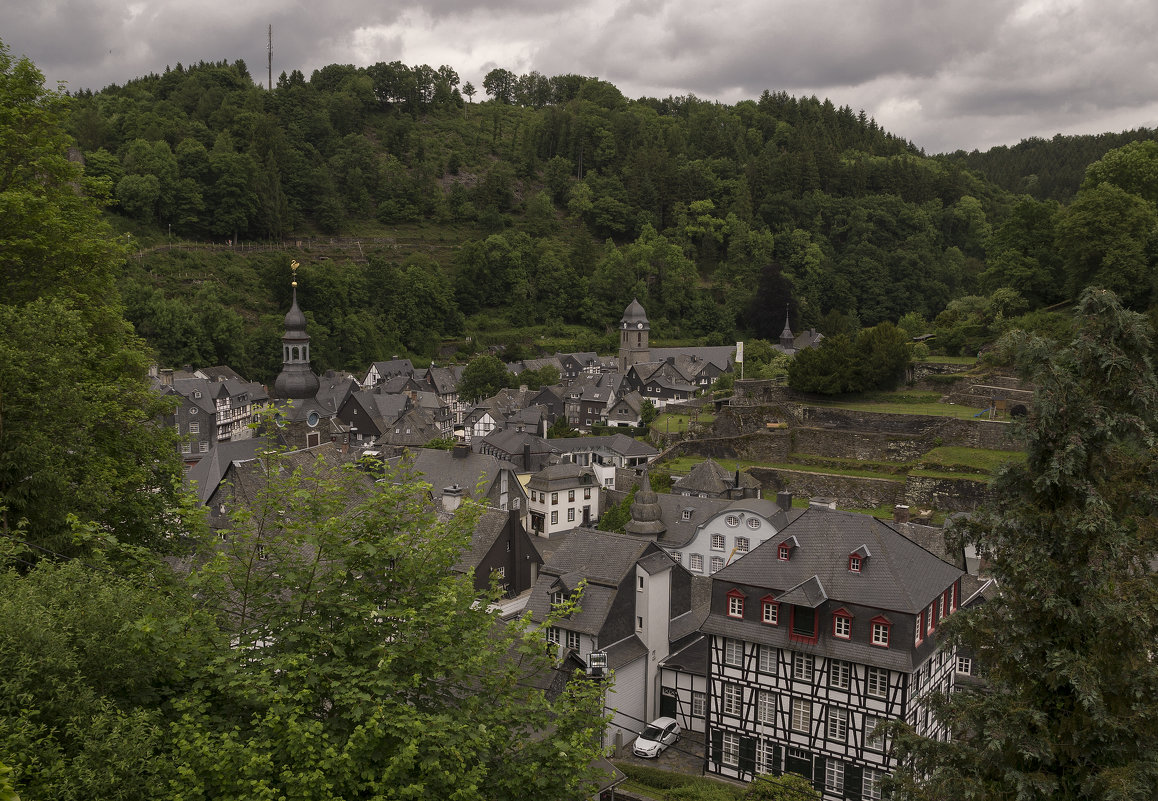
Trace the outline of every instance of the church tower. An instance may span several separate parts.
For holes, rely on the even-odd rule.
[[[643,471],[641,482],[630,509],[631,519],[625,526],[625,534],[651,539],[661,539],[666,533],[666,528],[661,518],[662,511],[658,501],[658,495],[652,490],[647,467]]]
[[[636,298],[625,310],[620,326],[619,370],[621,374],[625,374],[632,365],[649,362],[649,338],[650,326],[643,308]]]
[[[795,336],[790,328],[789,319],[789,310],[786,304],[786,315],[784,328],[780,335],[779,342],[781,349],[788,354],[794,353]]]
[[[291,261],[293,295],[291,307],[285,318],[285,331],[282,338],[283,350],[283,367],[274,384],[274,397],[281,399],[313,399],[317,395],[320,385],[319,380],[310,367],[309,342],[310,338],[306,331],[306,318],[299,308],[296,297],[296,272],[299,266],[298,262]]]

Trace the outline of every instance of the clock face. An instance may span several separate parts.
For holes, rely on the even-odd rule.
[[[643,327],[643,323],[642,322],[638,322],[637,324],[637,328],[640,329],[644,328]]]

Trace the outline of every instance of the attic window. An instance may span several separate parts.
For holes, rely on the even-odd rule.
[[[684,509],[681,514],[682,520],[690,520],[692,516],[692,509]]]
[[[850,572],[858,573],[861,572],[861,566],[862,560],[857,554],[849,555],[848,568]]]
[[[790,561],[790,547],[786,544],[780,544],[778,547],[778,559],[781,561]]]
[[[744,603],[745,595],[738,589],[733,589],[727,594],[728,602],[728,617],[735,618],[743,618],[744,612]]]

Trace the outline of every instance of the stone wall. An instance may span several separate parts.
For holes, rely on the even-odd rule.
[[[919,436],[870,432],[854,432],[823,428],[801,428],[791,430],[792,453],[848,458],[866,461],[882,461],[911,462],[917,460],[934,447],[934,437],[926,435]]]
[[[979,480],[971,478],[951,479],[909,474],[904,487],[904,502],[915,508],[927,508],[950,512],[970,511],[990,498],[989,482],[983,479]]]
[[[1005,450],[1015,450],[1021,448],[1009,423],[1004,421],[970,420],[923,415],[904,415],[810,407],[803,407],[802,412],[802,425],[806,427],[832,429],[848,434],[897,435],[913,438],[928,437],[932,448],[941,445],[955,445]]]
[[[787,462],[791,447],[789,431],[781,429],[772,431],[762,431],[738,436],[701,438],[673,443],[664,454],[664,458],[677,458],[681,456],[692,456],[704,459],[737,459],[745,461],[766,462]]]
[[[815,473],[775,468],[751,467],[747,472],[761,482],[764,498],[775,497],[776,492],[789,491],[799,498],[823,497],[835,500],[838,506],[869,508],[885,505],[893,505],[903,502],[906,483],[885,479],[857,477]]]

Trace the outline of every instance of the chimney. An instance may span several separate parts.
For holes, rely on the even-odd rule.
[[[159,370],[160,382],[162,386],[173,386],[173,368],[163,368]]]
[[[463,489],[457,483],[449,487],[444,488],[442,494],[442,500],[443,506],[446,512],[453,514],[461,505],[465,494]]]
[[[908,505],[898,504],[894,506],[894,522],[900,524],[907,524],[910,520],[910,508]]]
[[[523,447],[523,466],[524,470],[529,472],[532,470],[531,461],[531,444],[528,442],[524,442]]]
[[[790,512],[792,507],[793,493],[786,491],[777,492],[776,503],[779,508],[786,513]]]
[[[463,442],[456,442],[452,451],[452,458],[459,459],[463,459],[467,458],[471,451],[470,445]]]
[[[810,508],[817,508],[835,511],[836,509],[836,500],[820,497],[810,498],[809,504]]]

